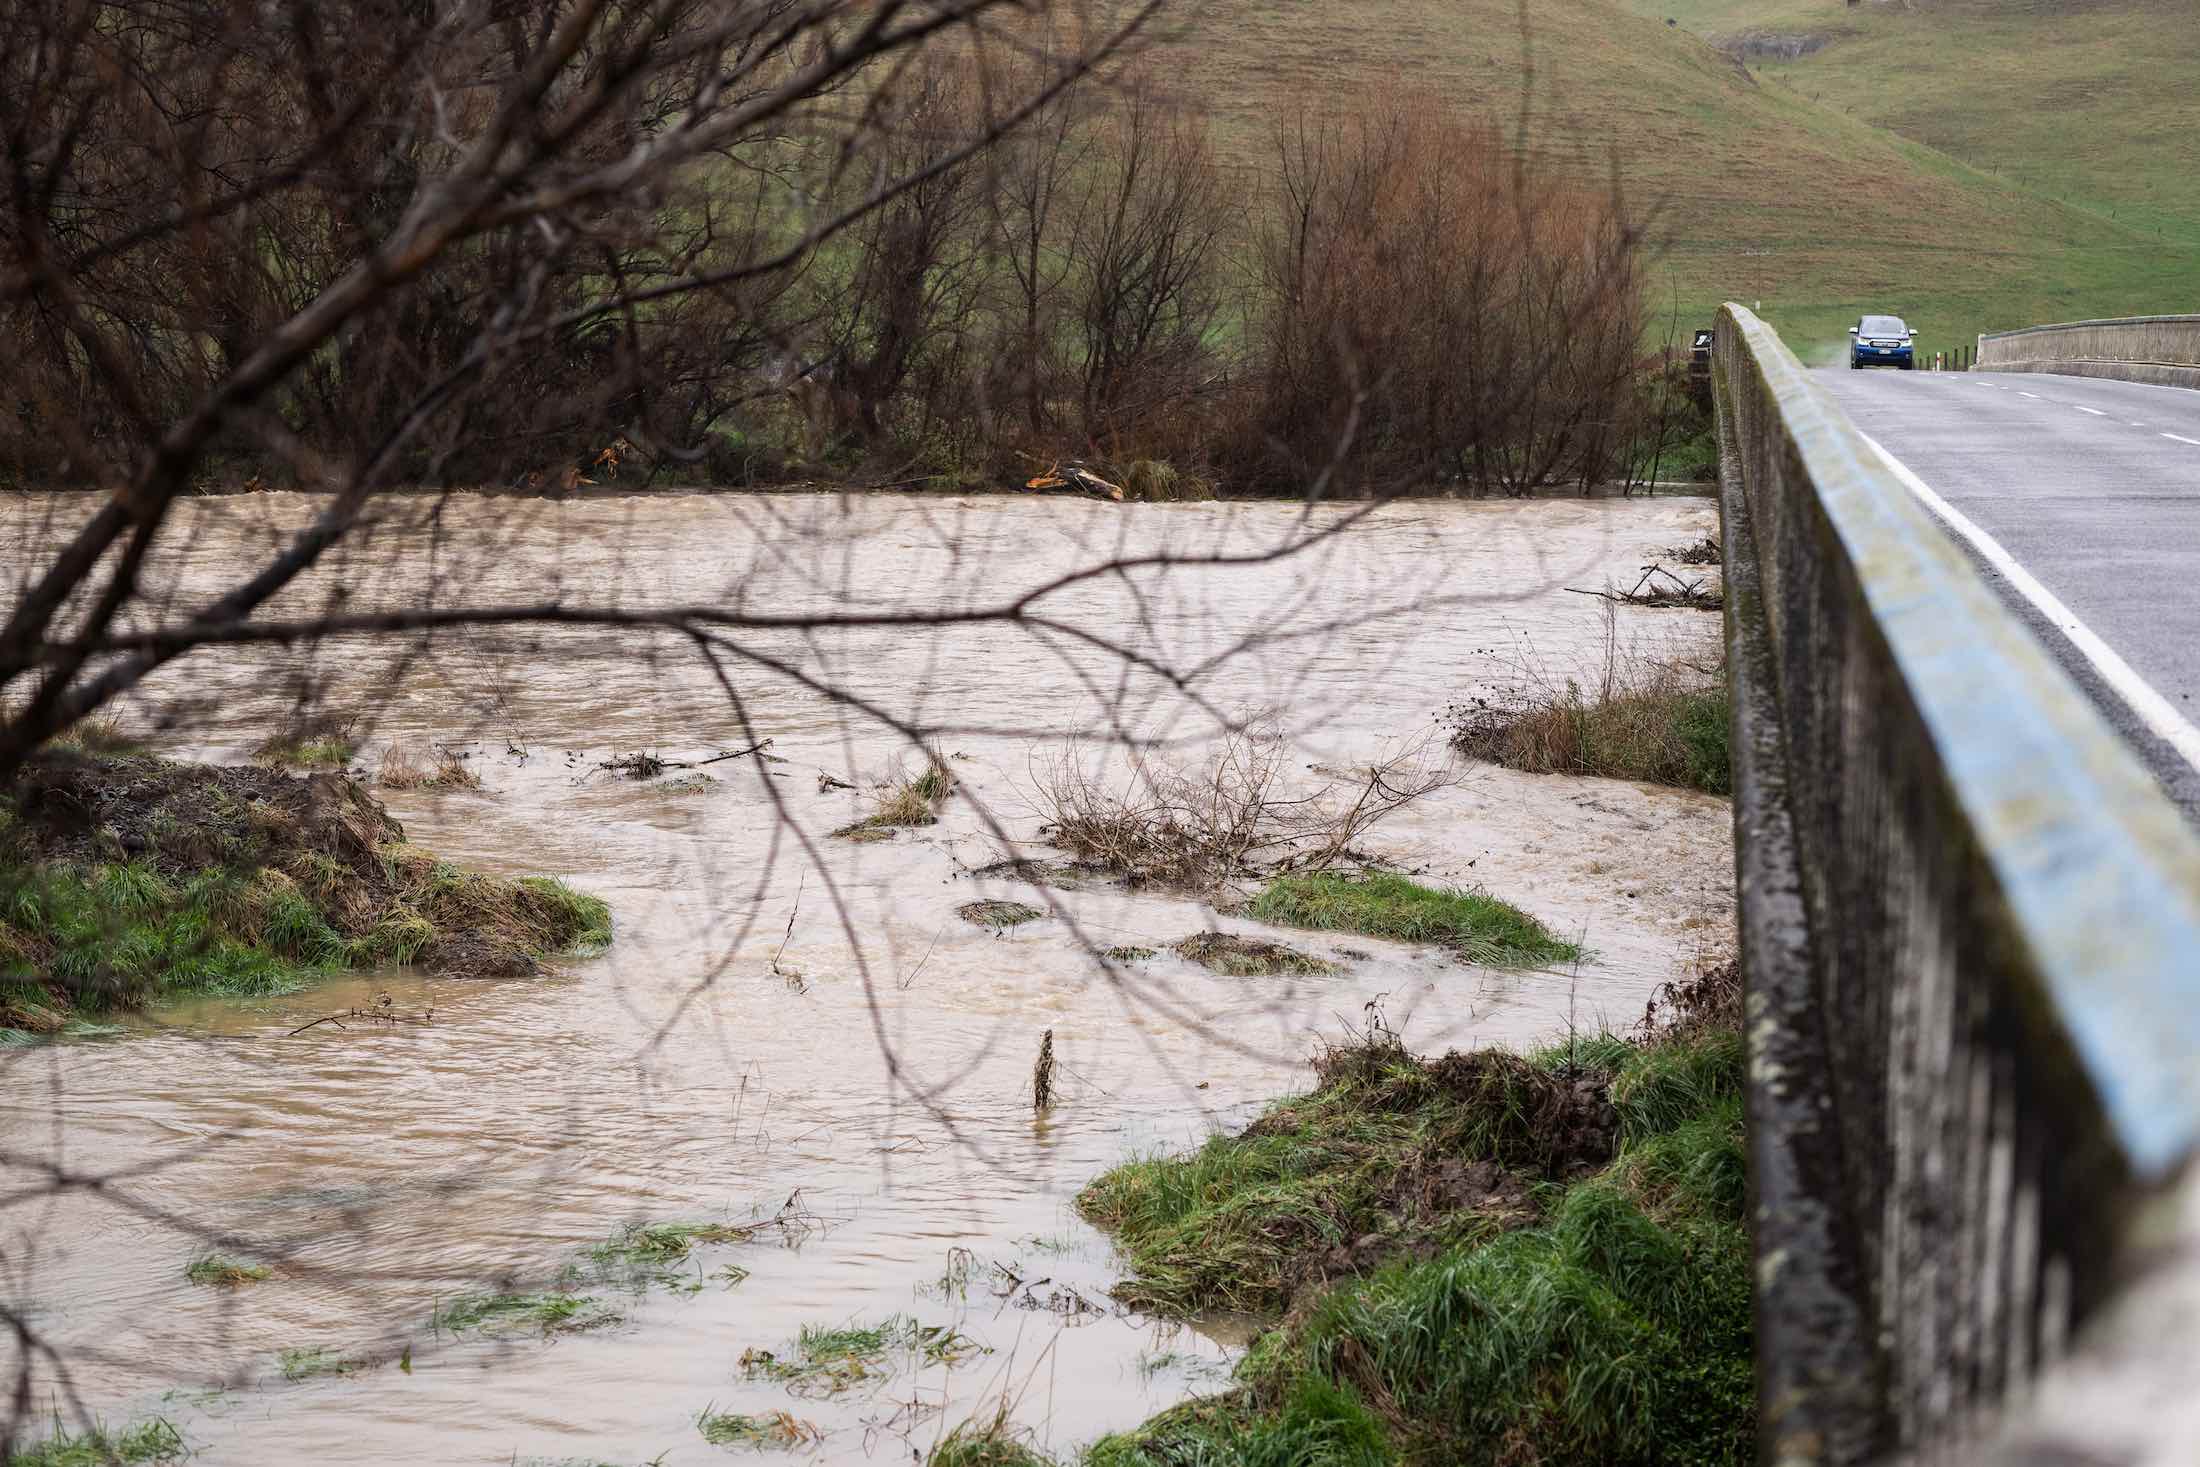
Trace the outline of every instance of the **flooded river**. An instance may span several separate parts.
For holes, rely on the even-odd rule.
[[[1725,803],[1691,794],[1474,767],[1359,842],[1438,881],[1482,884],[1591,950],[1572,972],[1478,970],[1431,950],[1309,933],[1289,939],[1346,965],[1334,978],[1223,978],[1169,954],[1111,970],[1093,950],[1254,926],[1197,901],[1110,889],[1046,890],[972,874],[1040,840],[1040,787],[1062,760],[1118,778],[1124,738],[1163,739],[1191,762],[1221,716],[1273,715],[1307,780],[1393,754],[1472,688],[1520,675],[1593,676],[1608,630],[1596,589],[1713,528],[1709,500],[1392,504],[1333,537],[1286,505],[1109,506],[1077,500],[698,496],[575,501],[404,500],[356,553],[285,598],[301,614],[343,585],[349,608],[471,603],[736,607],[761,619],[860,608],[868,626],[730,628],[713,664],[685,637],[619,626],[445,633],[422,645],[207,652],[171,667],[124,714],[178,755],[241,761],[309,680],[322,704],[366,715],[365,768],[386,743],[462,746],[482,792],[384,794],[413,841],[477,868],[558,875],[612,904],[615,944],[551,977],[486,983],[372,973],[280,999],[161,1012],[115,1035],[0,1051],[0,1302],[36,1332],[39,1409],[173,1423],[207,1463],[705,1462],[723,1457],[697,1430],[702,1412],[791,1413],[823,1461],[909,1461],[959,1422],[1005,1409],[1043,1448],[1067,1450],[1225,1380],[1243,1322],[1169,1326],[1110,1306],[1111,1249],[1071,1208],[1078,1187],[1127,1155],[1191,1143],[1306,1081],[1305,1056],[1375,1004],[1416,1048],[1545,1041],[1573,1026],[1632,1025],[1653,987],[1724,951],[1732,907]],[[489,1287],[538,1288],[626,1223],[782,1221],[694,1253],[645,1286],[592,1278],[596,1328],[482,1337],[430,1328],[437,1303]],[[296,495],[192,501],[153,584],[188,605],[311,513]],[[949,1363],[911,1351],[831,1394],[772,1378],[804,1326],[875,1324],[897,1315],[960,1332]],[[892,722],[927,732],[960,781],[938,824],[867,845],[832,839],[912,751]],[[1191,562],[1070,581],[1011,619],[912,628],[897,616],[990,606],[1104,560],[1153,555]],[[1622,611],[1618,637],[1703,654],[1718,634],[1714,615]],[[768,739],[768,751],[641,784],[596,767],[634,749],[689,763]],[[271,1264],[270,1280],[233,1291],[191,1285],[185,1265],[209,1248]],[[11,548],[85,511],[83,501],[18,499],[0,508]],[[975,897],[1018,897],[1049,915],[997,936],[955,916]],[[300,1025],[382,996],[428,1022]],[[1053,1110],[1033,1115],[1030,1070],[1044,1030],[1060,1059]]]

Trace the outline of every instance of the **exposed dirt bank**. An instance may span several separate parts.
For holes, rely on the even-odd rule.
[[[0,813],[0,1027],[48,1033],[76,1017],[136,1009],[187,995],[279,993],[334,969],[415,966],[456,976],[511,976],[535,972],[543,957],[609,940],[605,904],[546,878],[499,879],[464,871],[406,843],[404,829],[358,784],[342,774],[293,775],[269,768],[229,768],[135,755],[109,758],[55,756],[32,765]]]

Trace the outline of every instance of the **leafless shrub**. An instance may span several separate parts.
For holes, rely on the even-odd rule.
[[[1111,788],[1068,754],[1055,755],[1036,771],[1040,807],[1047,820],[1046,839],[1081,862],[1101,867],[1134,884],[1201,890],[1259,871],[1320,869],[1342,861],[1354,842],[1384,816],[1450,782],[1451,774],[1427,738],[1389,759],[1305,792],[1289,779],[1292,746],[1270,726],[1262,724],[1229,732],[1199,766],[1181,767],[1152,756],[1139,756],[1121,785]]]
[[[1737,1033],[1742,1028],[1744,988],[1739,962],[1731,959],[1684,980],[1662,983],[1648,1002],[1637,1032],[1649,1039],[1687,1038],[1709,1033]]]
[[[1245,449],[1280,475],[1306,474],[1354,419],[1351,477],[1371,488],[1440,481],[1519,494],[1559,479],[1605,476],[1623,450],[1627,376],[1643,319],[1636,230],[1620,202],[1516,158],[1493,124],[1465,121],[1440,99],[1420,98],[1380,111],[1301,116],[1279,128],[1280,191],[1258,249],[1251,375],[1255,437]]]

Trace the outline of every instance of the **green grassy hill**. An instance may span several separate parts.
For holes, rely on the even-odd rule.
[[[1381,7],[1347,7],[1310,0],[1208,0],[1183,13],[1184,31],[1161,59],[1176,88],[1208,110],[1228,155],[1268,169],[1276,123],[1329,99],[1428,98],[1517,120],[1524,110],[1531,146],[1548,158],[1601,177],[1615,164],[1631,198],[1657,218],[1666,305],[1678,303],[1684,328],[1728,297],[1758,302],[1800,351],[1837,351],[1849,322],[1866,309],[1900,311],[1920,326],[1930,345],[1951,345],[1978,330],[2080,316],[2164,309],[2187,300],[2200,275],[2200,234],[2134,212],[2111,218],[2100,193],[2057,198],[2037,174],[1996,173],[1882,127],[1877,116],[1809,82],[1806,69],[1848,44],[1903,46],[1904,32],[1876,8],[1787,0],[1633,0],[1672,15],[1678,25],[1605,0],[1536,0],[1525,35],[1515,0],[1395,0]],[[1805,14],[1865,28],[1773,79],[1741,66],[1691,29],[1740,29],[1763,17]],[[2125,9],[2168,14],[2171,0],[2125,0]],[[2028,0],[1995,8],[2029,12]]]
[[[2200,242],[2200,16],[2189,0],[1925,0],[1917,5],[1864,4],[1852,7],[1815,0],[1628,0],[1643,15],[1666,17],[1731,49],[1754,51],[1749,64],[1768,80],[2057,198],[2079,202],[2147,232]],[[1765,37],[1810,38],[1809,54],[1786,59],[1761,43]]]

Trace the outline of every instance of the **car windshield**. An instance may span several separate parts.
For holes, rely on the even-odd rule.
[[[1861,319],[1860,334],[1867,336],[1898,336],[1907,334],[1907,328],[1901,317],[1883,316],[1867,316]]]

